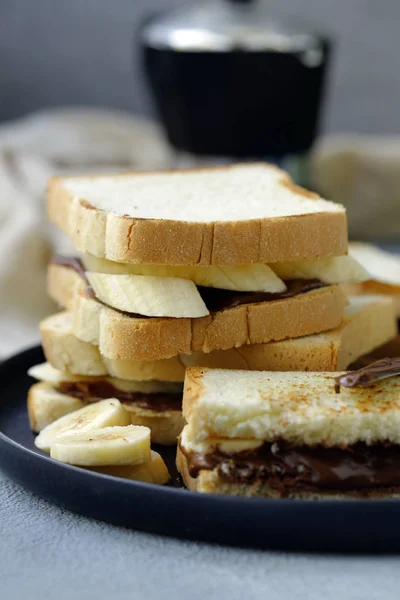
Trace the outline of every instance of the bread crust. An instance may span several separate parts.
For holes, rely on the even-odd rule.
[[[146,319],[129,317],[105,307],[100,311],[99,328],[99,346],[101,354],[108,358],[117,359],[153,360],[170,358],[178,354],[188,354],[194,351],[208,352],[242,346],[246,344],[255,344],[290,338],[295,338],[335,328],[340,324],[347,299],[339,286],[330,286],[291,298],[257,304],[244,305],[215,313],[209,316],[197,319],[150,318]]]
[[[122,379],[147,381],[154,380],[180,382],[184,380],[185,368],[178,356],[166,360],[152,361],[116,360],[108,359],[101,355],[98,347],[76,337],[72,332],[70,316],[65,312],[54,315],[43,320],[40,324],[40,329],[43,348],[47,361],[55,368],[61,371],[76,375],[95,376],[101,376],[105,375]],[[65,322],[64,326],[57,326],[61,323]]]
[[[85,200],[72,197],[64,186],[65,178],[53,177],[49,182],[47,196],[48,218],[72,238],[78,250],[117,262],[178,265],[235,265],[255,263],[269,263],[347,254],[347,221],[345,211],[325,212],[292,216],[239,221],[195,222],[160,219],[145,219],[119,215],[97,209]],[[283,186],[294,187],[292,180],[283,171],[281,181]],[[308,197],[318,199],[316,195],[296,187],[296,191]]]
[[[29,390],[28,395],[28,412],[32,431],[38,433],[46,426],[67,413],[78,409],[84,407],[87,403],[72,396],[58,393],[56,389],[52,384],[45,382],[35,383]],[[125,409],[129,412],[132,424],[137,425],[143,425],[151,428],[151,437],[152,443],[163,445],[172,445],[176,444],[177,438],[180,434],[184,425],[184,420],[181,411],[170,411],[160,412],[129,405],[124,405]],[[45,393],[47,395],[53,391],[56,395],[54,404],[57,404],[57,397],[62,397],[64,412],[60,412],[60,407],[53,405],[48,401],[44,407],[42,400]]]
[[[358,313],[346,315],[341,324],[336,328],[328,332],[295,339],[289,339],[265,344],[247,345],[229,350],[215,351],[208,354],[198,352],[181,358],[187,366],[231,369],[281,371],[343,371],[353,362],[365,354],[394,338],[397,332],[397,325],[393,300],[384,296],[374,296],[369,303],[365,303]]]
[[[273,488],[266,482],[261,482],[256,484],[238,483],[232,483],[226,482],[220,478],[217,469],[211,470],[201,470],[196,478],[191,477],[188,470],[187,459],[178,446],[176,462],[177,468],[182,477],[184,484],[189,490],[204,493],[271,498],[272,499],[281,499],[279,491]],[[294,490],[284,497],[288,499],[307,500],[353,500],[371,498],[371,499],[386,498],[400,498],[400,489],[394,487],[386,490],[380,490],[377,488],[369,490],[359,490],[355,489],[346,491],[341,490],[336,492],[331,490],[306,490],[302,491],[298,490]]]
[[[137,318],[128,316],[102,305],[99,314],[99,331],[98,340],[100,353],[109,359],[121,359],[150,361],[169,358],[181,354],[189,354],[194,351],[210,352],[214,350],[223,350],[250,344],[257,344],[304,336],[335,328],[340,324],[347,300],[340,285],[332,285],[285,299],[246,305],[220,311],[198,319],[152,318]],[[57,279],[64,290],[72,289],[61,284],[66,270],[55,265],[51,272],[51,288],[55,288]],[[81,302],[73,302],[73,323],[80,323],[85,320],[76,311],[84,310]],[[84,296],[86,292],[83,285],[75,292]],[[65,304],[71,306],[71,300],[66,293]],[[75,330],[76,335],[82,336],[82,330]]]

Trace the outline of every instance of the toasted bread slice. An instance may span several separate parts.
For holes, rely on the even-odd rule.
[[[62,416],[85,406],[85,399],[78,399],[72,396],[58,392],[57,388],[53,383],[41,382],[32,385],[28,393],[28,411],[31,429],[38,433],[45,427]],[[182,413],[178,410],[173,410],[162,412],[143,408],[127,403],[124,408],[129,412],[132,424],[149,427],[151,431],[151,439],[153,443],[164,445],[171,445],[175,444],[184,424]]]
[[[360,442],[373,444],[382,440],[400,445],[400,377],[395,377],[377,382],[368,387],[352,388],[341,387],[339,394],[335,385],[335,378],[339,373],[272,372],[236,371],[189,368],[186,372],[183,405],[183,413],[189,425],[185,443],[189,442],[191,450],[197,448],[196,444],[214,438],[247,439],[271,442],[282,440],[291,444],[312,446],[318,444],[326,447],[351,445]]]
[[[177,466],[188,488],[202,492],[260,496],[278,498],[325,498],[388,497],[400,495],[400,478],[397,467],[400,457],[400,376],[380,380],[365,387],[347,388],[342,386],[338,388],[337,378],[341,373],[319,373],[291,372],[287,373],[210,370],[197,368],[186,370],[183,411],[187,423],[181,434],[177,458]]]
[[[345,211],[342,206],[326,201],[302,188],[295,186],[286,173],[265,163],[177,171],[77,177],[55,177],[50,180],[47,201],[49,218],[72,238],[78,250],[119,262],[134,263],[180,265],[234,265],[296,260],[347,254],[347,224]]]
[[[183,318],[138,318],[124,314],[103,305],[89,295],[82,279],[80,285],[63,285],[66,268],[53,264],[49,274],[49,291],[57,288],[57,281],[61,282],[58,288],[64,290],[64,305],[72,306],[73,330],[80,339],[98,344],[101,354],[107,358],[114,359],[151,361],[169,358],[194,351],[210,352],[214,350],[234,348],[248,344],[264,343],[287,338],[295,338],[335,328],[340,324],[347,299],[339,285],[328,286],[284,299],[238,306],[215,312],[205,317],[195,319]],[[70,292],[74,297],[71,303]]]

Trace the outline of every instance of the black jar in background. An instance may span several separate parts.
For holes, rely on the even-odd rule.
[[[273,19],[269,7],[262,2],[238,0],[221,0],[198,5],[153,18],[141,30],[141,41],[145,68],[161,119],[164,125],[170,142],[176,149],[198,157],[210,157],[221,160],[268,159],[290,169],[297,179],[304,183],[305,173],[298,172],[317,135],[329,55],[330,44],[325,37],[283,24]]]

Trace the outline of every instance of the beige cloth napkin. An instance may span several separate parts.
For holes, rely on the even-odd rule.
[[[351,239],[389,241],[400,242],[400,137],[372,136],[349,134],[327,136],[317,145],[312,156],[313,185],[324,197],[346,205],[349,223],[349,231]]]
[[[68,240],[45,221],[44,194],[47,181],[50,175],[76,172],[98,172],[134,169],[156,169],[199,164],[193,157],[175,154],[165,141],[158,125],[125,114],[95,109],[53,109],[27,118],[0,126],[0,358],[39,340],[37,325],[39,320],[56,309],[47,297],[45,281],[46,264],[54,248],[64,250],[73,250]],[[382,237],[399,235],[400,204],[398,198],[400,191],[400,140],[379,140],[345,136],[327,139],[316,148],[313,159],[316,186],[328,197],[346,203],[349,213],[352,233],[359,238]]]
[[[34,115],[22,120],[0,125],[0,358],[39,340],[37,325],[39,320],[56,309],[46,295],[45,275],[47,262],[54,248],[65,250],[72,247],[66,237],[48,224],[45,219],[44,196],[47,181],[50,175],[82,171],[91,172],[117,171],[123,169],[146,169],[171,168],[174,157],[164,140],[161,131],[156,125],[127,115],[94,109],[57,109]]]

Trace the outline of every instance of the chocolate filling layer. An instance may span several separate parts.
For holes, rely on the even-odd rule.
[[[400,446],[392,444],[378,444],[370,446],[360,443],[344,448],[337,447],[329,448],[320,446],[310,447],[295,447],[285,442],[266,443],[256,450],[230,455],[217,451],[204,455],[188,451],[180,447],[186,457],[190,475],[195,478],[201,470],[216,470],[223,481],[231,483],[252,483],[264,481],[284,495],[288,492],[297,489],[312,489],[348,490],[400,486]]]
[[[325,287],[327,285],[317,279],[308,280],[294,279],[295,280],[284,281],[287,287],[286,291],[279,293],[255,292],[241,292],[198,286],[198,290],[210,313],[216,312],[237,307],[241,305],[252,304],[284,299],[289,298]],[[79,275],[83,277],[87,284],[87,293],[92,297],[96,297],[93,290],[88,283],[83,263],[79,259],[71,257],[65,257],[56,255],[52,260],[53,264],[58,264],[75,270]],[[148,318],[147,317],[112,309],[132,317]]]
[[[93,403],[103,399],[112,398],[117,398],[123,404],[130,405],[152,410],[157,412],[172,411],[181,411],[182,407],[182,394],[172,393],[147,393],[122,391],[106,381],[92,382],[81,381],[83,382],[62,382],[58,384],[57,389],[60,393],[72,396],[78,398],[87,403]]]

